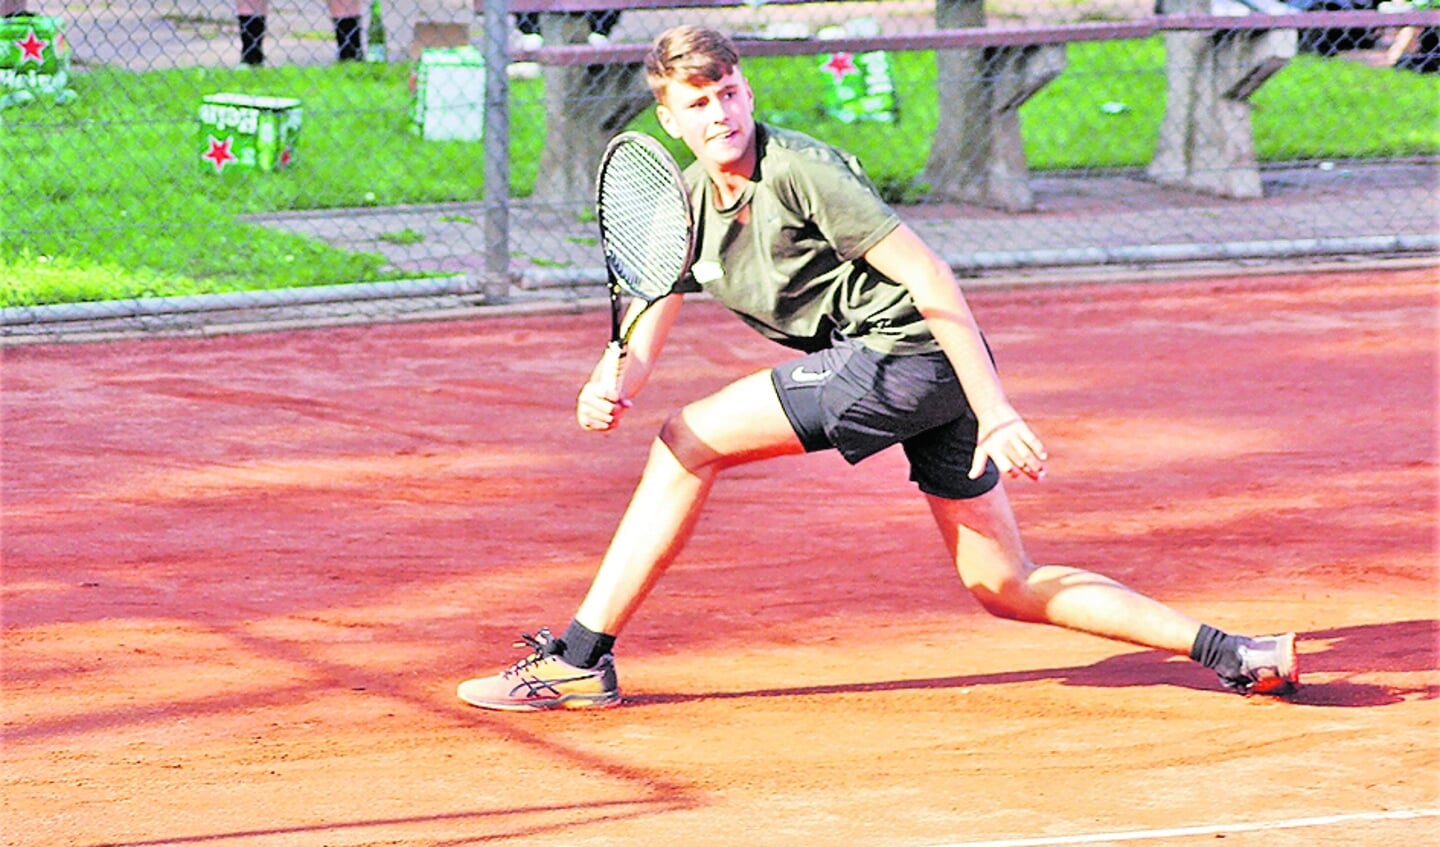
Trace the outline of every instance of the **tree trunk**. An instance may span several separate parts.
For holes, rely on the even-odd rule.
[[[1035,45],[1031,46],[966,48],[936,51],[938,94],[943,105],[938,112],[937,126],[923,178],[932,198],[975,203],[1011,211],[1031,210],[1036,202],[1029,183],[1018,109],[1028,99],[1063,72],[1067,61],[1064,45]],[[936,0],[936,25],[944,29],[985,27],[983,0]]]
[[[984,73],[984,51],[980,48],[962,48],[935,51],[937,70],[936,87],[940,105],[930,153],[923,177],[932,194],[938,198],[963,199],[965,184],[970,182],[989,157],[988,134],[984,130],[989,104],[980,83]],[[937,28],[943,29],[984,27],[986,23],[983,0],[935,0],[935,19]]]
[[[556,205],[593,205],[596,170],[607,142],[654,100],[643,80],[643,65],[637,63],[624,65],[544,66],[542,72],[545,85],[547,134],[532,199]],[[583,14],[541,14],[541,30],[546,44],[584,44],[591,30]]]

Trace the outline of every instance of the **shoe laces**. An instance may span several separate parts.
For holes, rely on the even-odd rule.
[[[531,654],[518,661],[502,674],[507,678],[518,674],[540,663],[557,655],[560,651],[561,646],[551,633],[547,627],[542,627],[533,635],[523,632],[518,640],[512,646],[519,648],[528,648],[532,650]]]

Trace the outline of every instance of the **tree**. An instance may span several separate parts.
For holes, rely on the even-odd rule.
[[[643,80],[643,64],[637,62],[600,65],[545,65],[543,71],[547,133],[532,198],[548,204],[589,206],[593,203],[596,171],[607,142],[654,101]],[[542,13],[541,34],[547,44],[585,44],[592,30],[585,14]]]

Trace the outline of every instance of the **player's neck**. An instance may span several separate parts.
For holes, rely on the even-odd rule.
[[[752,145],[750,152],[741,159],[723,164],[712,165],[708,172],[715,190],[715,198],[719,208],[728,208],[734,205],[745,192],[752,181],[755,171],[756,155]]]
[[[718,179],[712,178],[712,183],[715,189],[714,193],[715,203],[718,209],[725,209],[733,207],[743,194],[749,181],[741,176],[723,176]]]

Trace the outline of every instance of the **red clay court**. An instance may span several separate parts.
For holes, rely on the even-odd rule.
[[[515,661],[517,633],[567,623],[625,502],[656,426],[677,403],[787,355],[707,301],[688,305],[659,374],[618,433],[595,436],[573,425],[573,398],[608,335],[602,311],[3,350],[3,844],[181,847],[420,845],[1035,847],[1087,844],[1402,847],[1440,844],[1440,577],[1437,573],[1437,269],[1414,268],[970,291],[1013,400],[1047,442],[1052,458],[1046,481],[1009,483],[1034,558],[1094,567],[1232,632],[1299,631],[1306,686],[1291,702],[1235,697],[1198,665],[1123,644],[989,618],[961,588],[897,450],[850,469],[831,454],[773,461],[724,476],[691,545],[620,640],[619,666],[627,703],[616,710],[538,715],[487,714],[454,699],[456,682]]]

